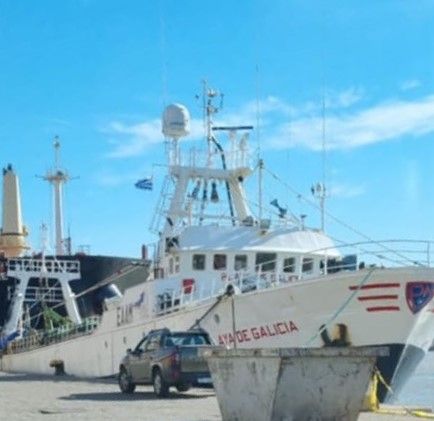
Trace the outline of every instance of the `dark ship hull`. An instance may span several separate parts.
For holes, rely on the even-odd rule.
[[[148,274],[146,262],[140,259],[136,259],[120,257],[79,254],[63,256],[45,256],[46,260],[80,261],[80,273],[77,273],[77,279],[70,281],[70,287],[76,298],[76,302],[82,318],[102,314],[104,300],[122,292],[125,288],[145,280]],[[27,289],[25,302],[28,308],[28,317],[31,321],[31,329],[43,329],[43,305],[54,308],[60,316],[66,317],[67,313],[62,298],[58,294],[53,302],[53,294],[49,295],[49,290],[54,290],[60,286],[57,278],[50,273],[50,277],[35,277],[30,279]],[[0,281],[0,330],[6,323],[10,315],[12,301],[19,279],[6,276],[7,259],[1,259],[0,264],[2,277]],[[122,275],[128,268],[128,276]]]

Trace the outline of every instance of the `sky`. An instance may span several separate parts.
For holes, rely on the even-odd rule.
[[[206,79],[210,85],[224,93],[224,106],[216,118],[216,123],[255,125],[251,138],[252,149],[259,150],[268,170],[283,180],[272,187],[273,177],[266,173],[265,203],[277,198],[296,215],[306,214],[306,225],[319,227],[319,211],[292,192],[296,191],[310,199],[311,184],[325,179],[327,190],[326,210],[345,226],[326,216],[326,231],[335,238],[357,242],[357,236],[346,225],[374,239],[434,239],[434,187],[433,180],[434,146],[434,1],[426,0],[414,2],[395,0],[372,1],[254,0],[228,1],[165,0],[145,1],[83,0],[24,2],[0,1],[0,165],[12,164],[20,178],[24,222],[30,231],[29,242],[35,250],[41,247],[40,224],[53,225],[51,187],[35,175],[43,175],[53,163],[53,138],[58,134],[62,143],[61,162],[72,177],[65,189],[65,230],[71,233],[74,250],[85,244],[95,254],[139,256],[141,245],[157,240],[148,230],[165,172],[163,141],[160,119],[164,106],[175,101],[186,105],[190,111],[194,130],[188,143],[201,142],[202,111],[195,95],[201,93],[201,81]],[[155,189],[151,192],[134,189],[134,182],[151,173]]]

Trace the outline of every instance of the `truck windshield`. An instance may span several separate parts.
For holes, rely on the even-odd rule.
[[[165,337],[165,346],[185,346],[192,345],[190,346],[201,345],[209,345],[210,341],[207,334],[202,333],[173,333]]]

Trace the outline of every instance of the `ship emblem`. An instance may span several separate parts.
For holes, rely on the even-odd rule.
[[[408,282],[406,286],[406,297],[407,303],[409,307],[413,314],[417,313],[430,302],[434,295],[434,283],[430,282]]]

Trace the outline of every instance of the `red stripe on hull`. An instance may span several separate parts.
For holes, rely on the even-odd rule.
[[[398,288],[400,287],[400,283],[380,283],[378,284],[370,284],[359,286],[350,286],[349,289],[351,290],[355,290],[359,289],[362,290],[380,288]]]
[[[398,306],[379,306],[377,307],[368,307],[367,310],[368,312],[372,312],[389,311],[400,311],[400,307]]]
[[[377,295],[373,296],[364,296],[358,297],[358,301],[379,300],[398,299],[398,295]]]

